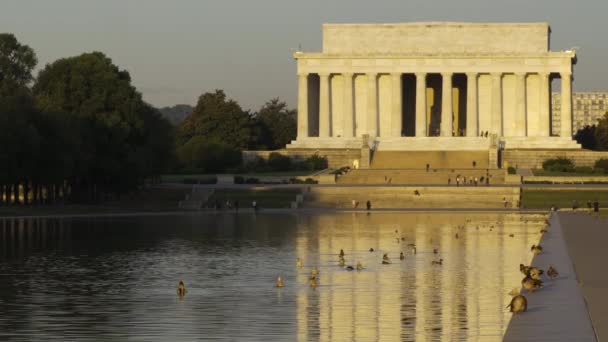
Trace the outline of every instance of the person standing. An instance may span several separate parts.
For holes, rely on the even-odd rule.
[[[371,201],[369,200],[367,200],[366,205],[368,211],[371,210]]]
[[[599,212],[599,203],[597,199],[596,199],[593,204],[594,210],[594,212]]]

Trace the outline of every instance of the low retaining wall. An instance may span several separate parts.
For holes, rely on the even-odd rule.
[[[519,168],[536,169],[541,169],[543,161],[553,158],[564,157],[573,160],[576,166],[594,166],[596,160],[604,158],[608,158],[608,152],[593,151],[585,150],[506,150],[502,152],[503,162],[507,161],[508,165]]]

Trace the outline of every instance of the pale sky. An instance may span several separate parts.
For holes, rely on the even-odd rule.
[[[269,99],[278,97],[294,108],[297,91],[297,77],[292,53],[300,44],[304,51],[321,51],[321,24],[328,22],[400,22],[423,21],[523,22],[538,21],[549,22],[552,28],[552,50],[562,50],[577,47],[579,60],[574,72],[574,91],[608,90],[608,44],[608,0],[600,0],[301,0],[9,0],[0,0],[0,32],[14,33],[20,42],[34,48],[40,61],[39,68],[57,59],[97,50],[104,52],[121,68],[129,71],[135,85],[147,101],[159,107],[181,103],[194,104],[202,93],[222,88],[246,109],[256,110]]]

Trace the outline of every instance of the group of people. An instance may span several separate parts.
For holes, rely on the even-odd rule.
[[[464,185],[468,185],[467,184],[476,186],[481,183],[482,184],[490,185],[489,184],[489,182],[490,176],[486,175],[486,176],[477,177],[469,176],[470,177],[465,176],[457,175],[455,179],[456,186]],[[452,185],[452,179],[450,176],[448,179],[448,185]]]
[[[239,202],[238,200],[230,201],[228,198],[225,203],[225,207],[228,211],[234,209],[236,213],[237,212],[239,211]],[[222,209],[222,205],[220,201],[219,200],[215,200],[214,206],[213,208],[217,210],[218,210]],[[257,202],[256,200],[252,201],[252,207],[256,213],[259,209]]]

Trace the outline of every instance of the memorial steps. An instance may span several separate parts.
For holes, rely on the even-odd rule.
[[[414,186],[370,186],[365,187],[313,187],[304,195],[303,208],[340,208],[344,209],[353,208],[352,201],[358,202],[358,209],[365,208],[367,200],[371,201],[372,209],[421,208],[445,208],[453,209],[476,208],[484,209],[497,208],[504,208],[504,199],[508,202],[508,208],[516,208],[520,197],[520,189],[516,187],[462,187],[450,186],[436,187]],[[416,190],[421,195],[416,195]]]
[[[394,185],[407,184],[433,184],[448,185],[448,179],[451,179],[451,186],[456,187],[456,178],[458,175],[467,177],[467,184],[473,176],[481,180],[481,177],[487,177],[487,169],[432,169],[427,172],[423,169],[360,169],[358,170],[353,170],[337,179],[337,184],[378,184],[385,185],[390,184]],[[504,170],[490,170],[490,184],[505,184],[505,174]],[[484,178],[484,184],[480,184],[478,187],[486,186]],[[466,185],[470,187],[475,185]]]
[[[473,162],[475,162],[475,168],[483,170],[496,167],[489,167],[489,151],[430,151],[377,151],[373,153],[370,168],[375,169],[416,169],[420,170],[425,169],[427,164],[432,169],[464,169],[473,168]]]

